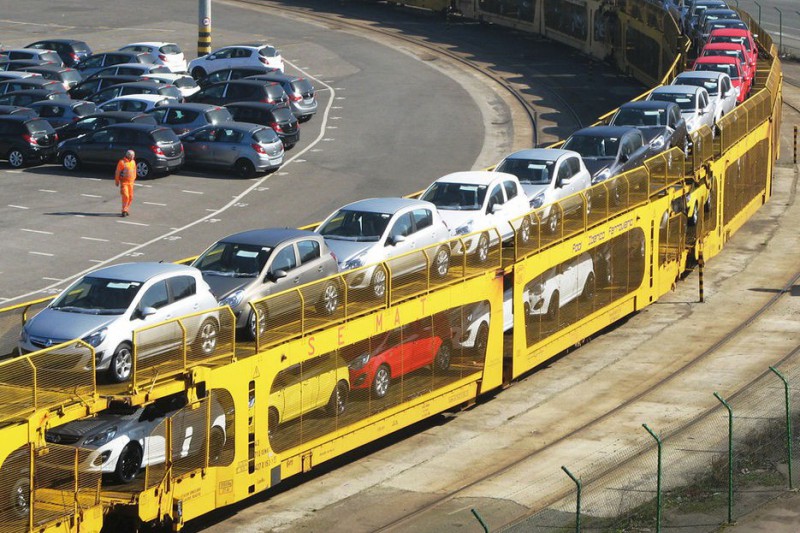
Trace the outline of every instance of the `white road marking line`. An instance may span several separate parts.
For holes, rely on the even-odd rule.
[[[103,261],[104,260],[91,259],[87,261],[90,261],[88,262],[97,263],[102,263]]]
[[[327,129],[338,129],[338,126],[327,126]]]
[[[52,193],[56,193],[59,191],[54,190],[44,189],[40,189],[37,191],[42,192]]]
[[[107,239],[102,238],[98,238],[82,236],[81,239],[85,240],[101,242],[109,242],[109,240]]]
[[[34,251],[30,251],[27,253],[31,254],[45,256],[51,257],[55,255],[51,253],[50,253]]]
[[[168,205],[163,203],[149,202],[142,202],[142,203],[147,205],[162,206],[166,206]]]
[[[75,214],[72,216],[74,216],[78,218],[84,218],[85,216],[86,215],[79,214]]]
[[[85,197],[94,198],[102,198],[102,196],[100,195],[95,195],[91,194],[81,193],[81,196]]]
[[[28,232],[42,234],[51,235],[54,233],[48,231],[29,229],[25,228],[21,228],[21,231],[25,231]]]
[[[23,172],[20,170],[6,170],[6,174],[7,173],[21,174]]]
[[[8,208],[9,207],[26,210],[30,208],[28,207],[11,204],[8,204]]]
[[[218,211],[216,209],[208,208],[205,210],[208,212],[216,213],[214,212]]]
[[[83,178],[85,179],[93,181],[103,181],[103,179],[99,178]]]
[[[288,175],[288,172],[280,172],[278,173],[276,174],[278,175]]]
[[[302,163],[307,161],[304,159],[298,159],[294,161],[297,163]]]
[[[311,150],[313,152],[321,152],[325,150],[320,148],[316,148]]]
[[[118,220],[117,222],[120,223],[132,225],[143,226],[149,226],[149,224],[136,222]]]
[[[346,97],[340,96],[333,98],[336,100],[342,100],[346,99]]]
[[[42,277],[41,279],[51,281],[62,281],[58,278],[46,277]]]
[[[197,194],[201,195],[205,193],[201,191],[183,190],[182,191],[182,192],[190,194]]]
[[[342,118],[340,117],[336,116],[338,117],[331,117],[331,120],[339,120]]]
[[[121,244],[132,246],[141,246],[141,244],[139,243],[125,242],[121,242]]]
[[[328,142],[333,141],[336,139],[332,138],[325,138],[321,140],[324,142]]]
[[[338,91],[344,90],[344,88],[342,87],[335,87],[337,88],[333,88]]]

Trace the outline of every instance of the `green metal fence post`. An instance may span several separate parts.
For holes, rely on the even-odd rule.
[[[478,512],[475,508],[471,508],[471,512],[479,522],[481,525],[485,533],[489,533],[489,529],[487,525]]]
[[[785,376],[774,367],[770,366],[769,369],[781,379],[784,385],[785,397],[786,430],[787,446],[788,478],[789,476],[789,489],[793,490],[792,449],[792,427],[790,405],[790,396],[789,383]]]
[[[655,440],[657,444],[657,492],[656,496],[657,502],[657,509],[656,518],[657,522],[656,527],[656,532],[660,533],[661,529],[662,501],[661,495],[662,473],[662,441],[658,435],[647,426],[647,424],[642,424],[642,426]]]
[[[730,405],[716,392],[712,393],[725,407],[728,411],[729,423],[728,454],[728,460],[729,464],[728,473],[728,523],[732,523],[733,495],[733,424],[733,411]]]
[[[566,466],[561,466],[561,468],[571,479],[575,483],[577,488],[576,503],[576,524],[575,529],[576,533],[580,533],[581,527],[581,504],[582,484],[581,480],[577,478],[568,470]]]

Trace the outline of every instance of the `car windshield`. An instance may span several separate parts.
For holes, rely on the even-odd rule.
[[[488,187],[485,185],[454,183],[450,182],[435,182],[423,195],[420,199],[431,202],[440,209],[445,210],[477,210],[482,208]]]
[[[671,102],[677,103],[680,107],[682,112],[685,111],[695,111],[695,96],[693,95],[681,93],[651,93],[651,100]]]
[[[193,78],[186,76],[178,78],[174,81],[174,85],[180,88],[192,88],[197,87],[197,84]]]
[[[279,142],[279,138],[273,129],[269,128],[261,128],[263,129],[256,130],[253,134],[253,138],[259,143],[269,144]]]
[[[709,95],[714,96],[718,95],[718,84],[715,78],[680,77],[674,81],[674,85],[690,85],[705,88],[709,94]]]
[[[222,122],[229,121],[233,120],[232,116],[228,109],[224,108],[220,108],[216,109],[210,110],[205,113],[206,120],[211,124],[218,124]]]
[[[202,254],[192,265],[207,275],[234,277],[257,277],[267,263],[273,248],[254,244],[245,244],[230,242],[219,242]]]
[[[26,122],[26,126],[27,130],[31,133],[48,133],[53,131],[51,125],[46,120],[42,119],[37,119]]]
[[[265,46],[259,50],[259,55],[266,57],[275,57],[277,54],[277,49],[271,46]]]
[[[512,158],[504,160],[495,170],[499,172],[503,172],[512,174],[516,176],[522,184],[541,185],[549,184],[554,174],[555,160],[523,159]]]
[[[317,230],[328,239],[341,240],[347,240],[369,242],[377,242],[383,234],[392,217],[390,213],[380,213],[365,211],[347,210],[343,209],[339,211]]]
[[[74,115],[81,117],[84,116],[89,115],[96,112],[96,105],[92,103],[85,103],[77,105],[73,108]]]
[[[610,137],[587,135],[577,135],[569,139],[562,148],[566,150],[570,150],[578,152],[582,157],[591,158],[615,158],[617,154],[619,145],[619,137]]]
[[[696,63],[695,68],[696,71],[712,71],[721,72],[729,75],[733,79],[737,79],[739,78],[737,66],[733,63]]]
[[[51,305],[52,309],[68,312],[95,314],[120,315],[128,308],[143,284],[139,282],[87,276],[83,278],[62,293]]]
[[[740,50],[704,50],[703,56],[724,56],[735,57],[741,61],[745,60],[743,52]]]
[[[164,54],[178,54],[182,53],[182,51],[177,44],[168,44],[160,47],[159,51]]]
[[[713,36],[709,42],[712,44],[715,43],[727,43],[742,44],[749,51],[750,44],[749,40],[742,36]]]
[[[167,128],[162,128],[164,129],[159,129],[152,132],[153,138],[157,144],[170,143],[175,143],[180,141],[175,134],[171,129]]]
[[[615,126],[631,126],[635,127],[662,126],[666,126],[666,109],[651,109],[621,108],[610,123]]]
[[[61,72],[61,79],[66,82],[80,82],[82,79],[80,72],[76,70],[66,70]]]

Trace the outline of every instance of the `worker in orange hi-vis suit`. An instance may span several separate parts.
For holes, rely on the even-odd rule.
[[[134,159],[135,155],[134,150],[128,150],[124,158],[119,160],[116,168],[115,177],[115,185],[119,186],[121,195],[122,207],[121,217],[125,217],[129,216],[129,208],[133,199],[133,189],[136,178],[136,163]]]

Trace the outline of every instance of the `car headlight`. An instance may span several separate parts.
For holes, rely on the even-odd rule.
[[[530,202],[530,206],[534,208],[538,208],[542,206],[544,202],[544,196],[545,196],[544,192],[537,194]]]
[[[84,441],[84,445],[101,446],[107,443],[116,436],[117,430],[117,426],[113,426],[105,430],[100,433],[93,435],[89,437]]]
[[[364,266],[364,258],[367,252],[362,252],[357,255],[349,259],[344,262],[343,267],[345,270],[349,270],[357,268]]]
[[[360,370],[366,365],[370,358],[370,353],[366,352],[355,359],[348,365],[350,369],[355,370]]]
[[[107,332],[107,328],[102,328],[86,336],[82,340],[91,346],[96,348],[105,340]]]
[[[659,150],[663,148],[665,144],[665,138],[663,135],[659,135],[653,139],[650,144],[653,149]]]
[[[235,291],[226,297],[219,301],[219,305],[223,306],[227,305],[233,308],[237,306],[241,303],[243,296],[244,292],[243,288]]]
[[[455,229],[453,233],[456,235],[464,235],[470,233],[472,230],[473,224],[473,220],[470,220],[465,223]]]

